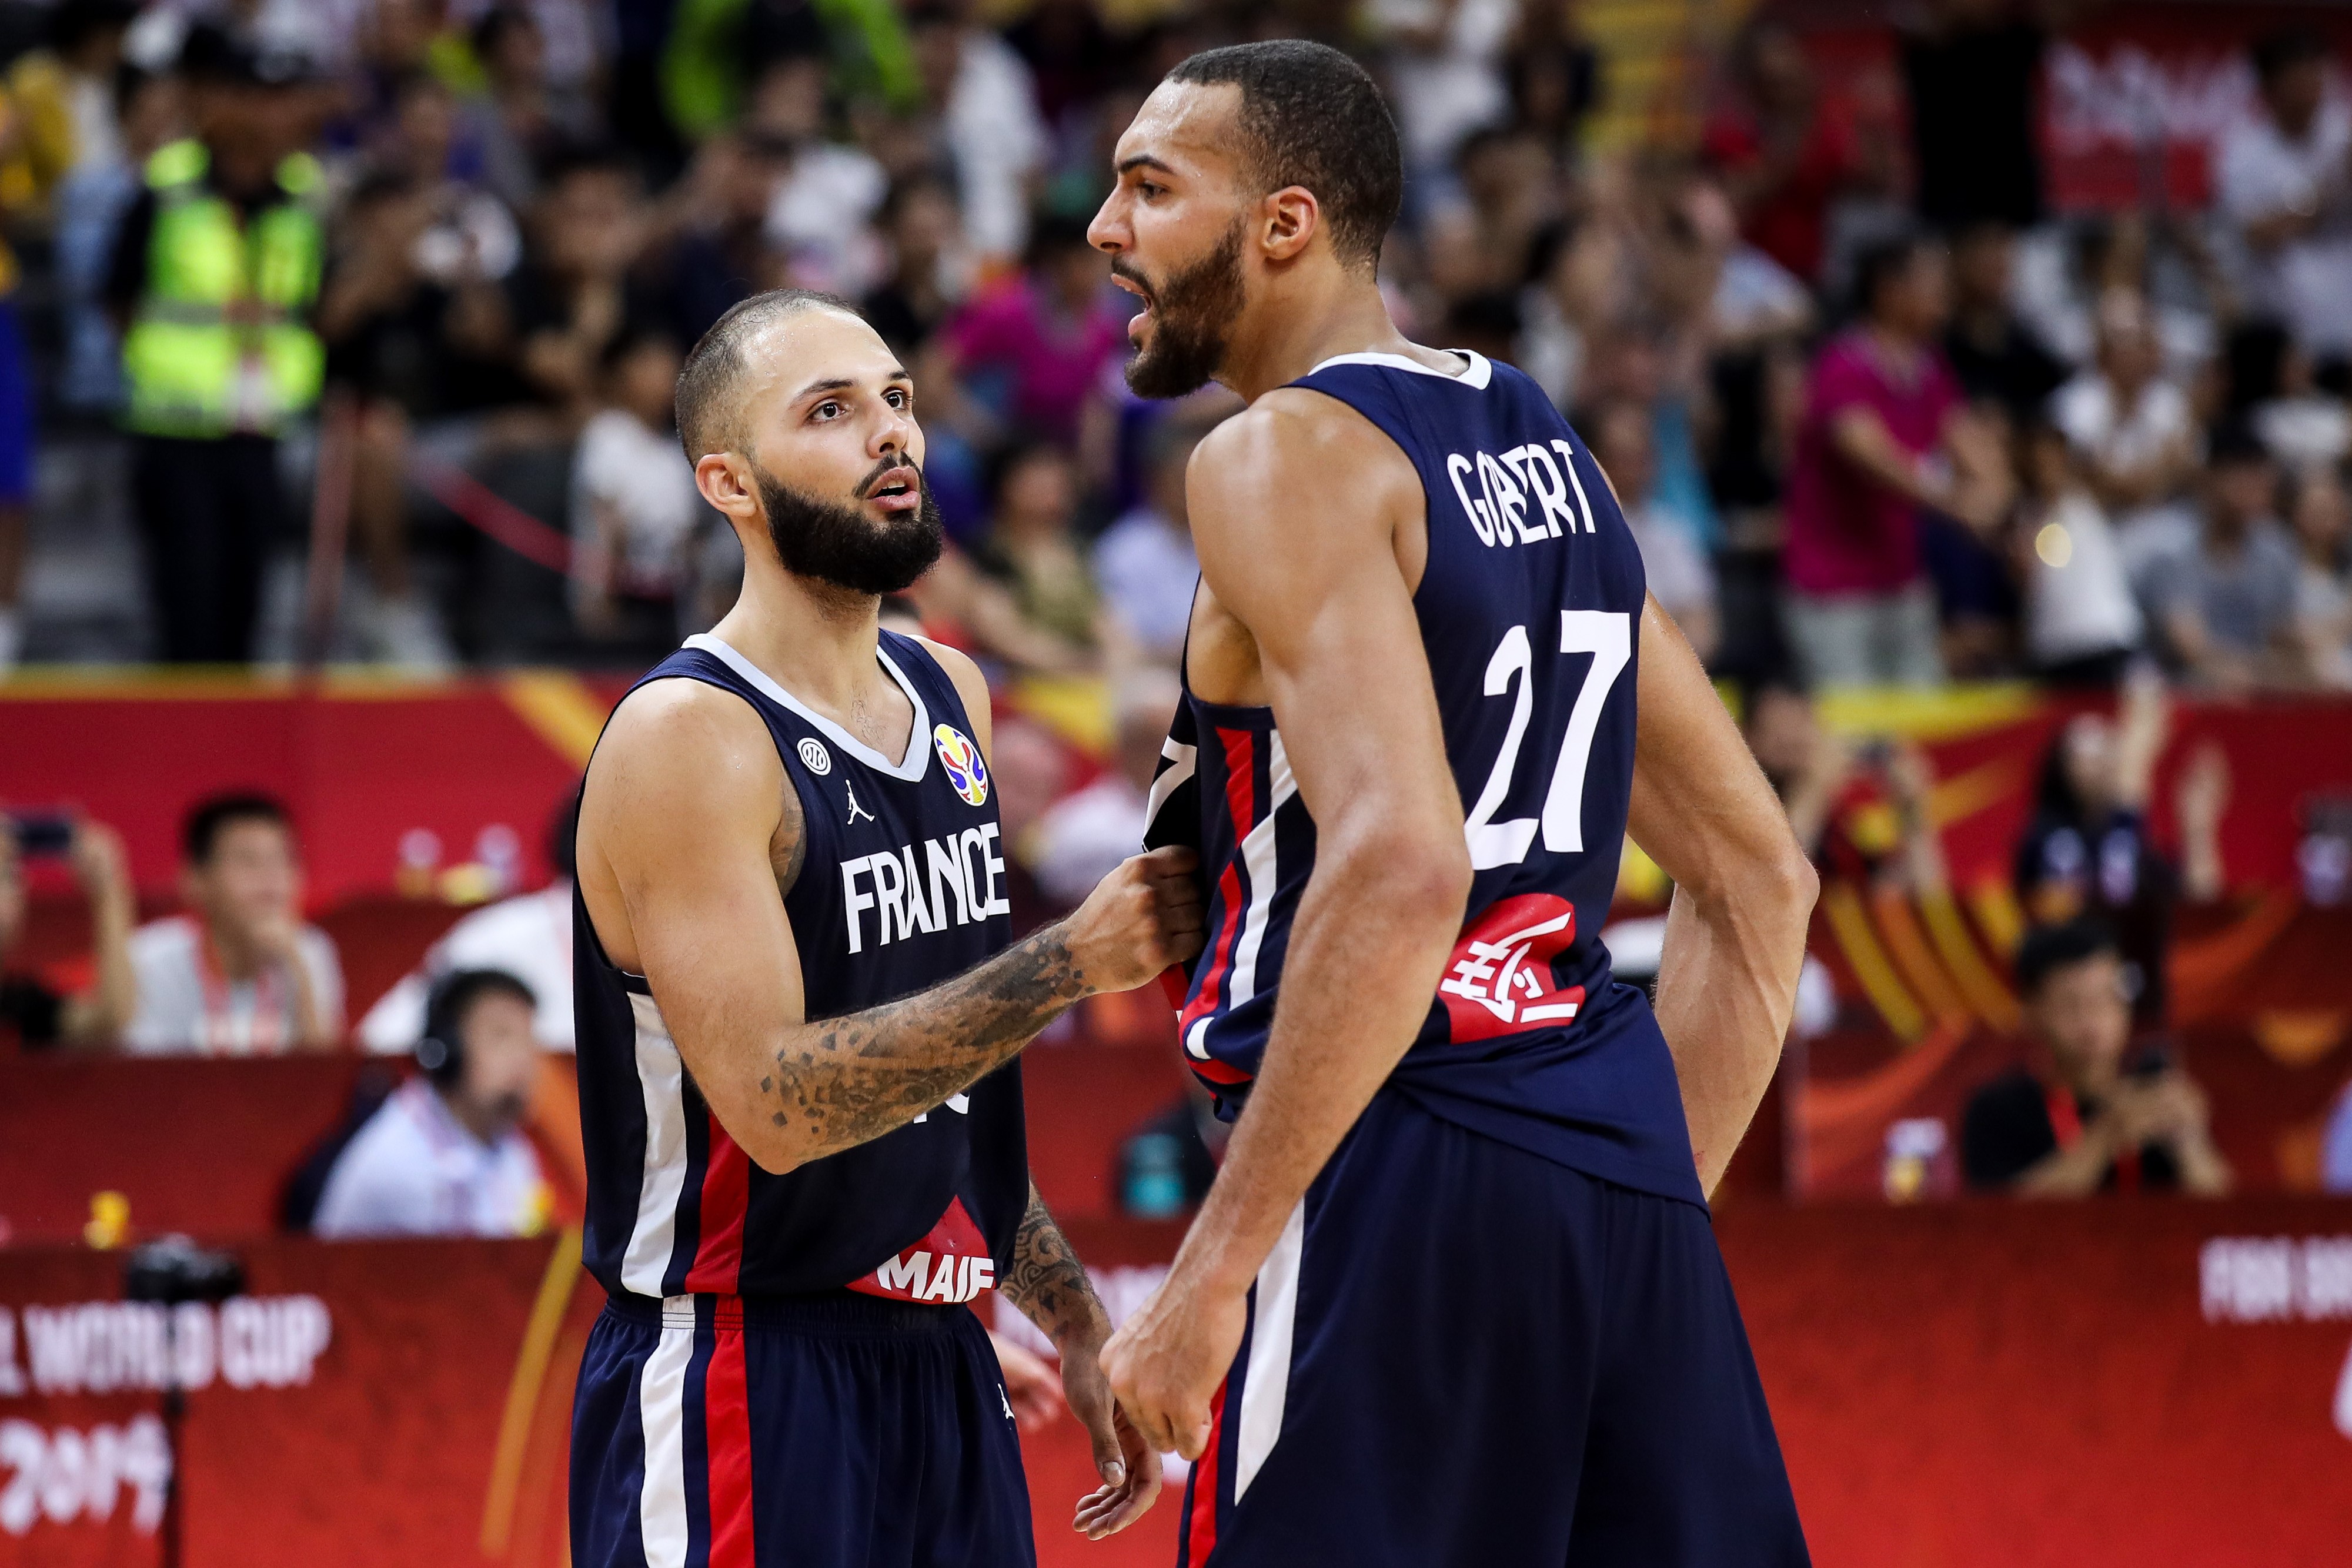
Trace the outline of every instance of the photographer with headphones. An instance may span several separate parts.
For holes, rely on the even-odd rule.
[[[532,1234],[545,1226],[550,1192],[533,1146],[520,1130],[541,1062],[533,1032],[535,998],[524,982],[499,969],[469,969],[445,976],[434,986],[415,1053],[420,1073],[390,1096],[336,1157],[318,1205],[312,1229],[324,1238],[437,1235],[510,1236]]]

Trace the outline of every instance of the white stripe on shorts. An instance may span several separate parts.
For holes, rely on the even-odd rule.
[[[1273,1448],[1280,1434],[1291,1364],[1298,1281],[1303,1251],[1304,1202],[1295,1207],[1277,1241],[1257,1275],[1249,1353],[1235,1432],[1234,1501],[1238,1503]]]
[[[666,1301],[659,1338],[640,1375],[639,1400],[646,1461],[640,1499],[642,1546],[647,1568],[684,1568],[689,1546],[683,1435],[683,1391],[695,1344],[693,1298],[685,1295]]]

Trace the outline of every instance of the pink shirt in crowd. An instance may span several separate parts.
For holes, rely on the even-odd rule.
[[[1906,588],[1920,576],[1919,518],[1914,503],[1870,480],[1835,451],[1831,430],[1840,414],[1857,406],[1874,410],[1899,446],[1917,457],[1937,447],[1946,419],[1961,400],[1956,382],[1939,353],[1930,349],[1921,357],[1917,372],[1908,380],[1895,376],[1866,333],[1858,329],[1835,338],[1822,352],[1812,369],[1788,490],[1784,567],[1789,584],[1801,592],[1820,596],[1890,594]]]
[[[1011,414],[1031,434],[1066,441],[1075,438],[1083,405],[1100,380],[1105,364],[1124,353],[1127,319],[1102,301],[1076,321],[1059,318],[1048,308],[1035,287],[1017,278],[991,290],[969,305],[947,327],[945,336],[958,368],[966,373],[992,371],[1011,376]]]

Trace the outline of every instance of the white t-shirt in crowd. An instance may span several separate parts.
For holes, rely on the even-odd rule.
[[[336,1160],[324,1187],[312,1228],[318,1236],[332,1239],[399,1236],[509,1237],[534,1233],[545,1225],[549,1195],[537,1155],[526,1136],[511,1129],[494,1144],[485,1144],[457,1121],[428,1081],[417,1077],[394,1092],[362,1127]]]
[[[369,1009],[355,1031],[362,1047],[378,1054],[400,1054],[412,1051],[423,1034],[424,1014],[433,978],[464,970],[496,969],[514,976],[528,987],[535,998],[534,1034],[544,1049],[568,1053],[574,1051],[572,971],[572,883],[560,880],[541,891],[509,898],[473,912],[457,921],[426,954],[420,968],[405,976]]]
[[[2103,510],[2092,497],[2079,492],[2061,497],[2043,519],[2040,528],[2061,530],[2045,543],[2037,534],[2026,589],[2026,644],[2033,662],[2045,665],[2138,647],[2143,635],[2143,622],[2116,537]]]
[[[1073,906],[1083,901],[1097,883],[1127,858],[1140,852],[1149,801],[1145,794],[1122,774],[1111,771],[1055,804],[1040,820],[1033,832],[1031,868],[1041,890],[1055,903]]]
[[[2193,431],[2192,414],[2187,397],[2174,382],[2159,378],[2145,383],[2126,407],[2113,382],[2095,370],[2074,377],[2053,394],[2050,409],[2052,421],[2078,452],[2114,467],[2135,467],[2147,463]]]
[[[980,256],[1003,257],[1017,256],[1026,241],[1029,206],[1026,181],[1051,151],[1048,132],[1038,109],[1033,76],[1023,58],[997,34],[969,27],[961,43],[957,73],[944,110],[941,139],[953,161],[966,239]]]
[[[1097,541],[1092,557],[1095,578],[1106,604],[1152,656],[1173,662],[1181,653],[1200,570],[1190,533],[1154,508],[1142,506],[1125,514]]]
[[[180,915],[151,923],[132,932],[127,947],[138,990],[138,1009],[123,1035],[122,1049],[134,1055],[275,1055],[294,1048],[299,1030],[297,991],[292,975],[274,967],[247,980],[230,980],[219,972],[200,921]],[[344,1003],[343,979],[334,944],[322,931],[305,925],[299,937],[299,951],[331,1031],[341,1033]]]
[[[682,575],[688,549],[711,513],[696,487],[692,469],[673,433],[653,430],[627,411],[609,407],[594,414],[583,429],[574,461],[573,537],[583,541],[596,538],[593,501],[602,501],[617,517],[622,528],[621,563],[645,580],[676,583]]]
[[[888,191],[888,176],[877,161],[860,149],[821,141],[796,152],[790,172],[777,188],[765,221],[766,237],[788,257],[793,284],[857,298],[879,284],[887,269],[887,249],[869,225]]]
[[[2234,245],[2237,280],[2253,311],[2283,317],[2308,350],[2322,354],[2352,349],[2352,193],[2347,175],[2347,152],[2352,152],[2352,111],[2332,99],[2324,105],[2303,138],[2291,141],[2259,106],[2222,138],[2215,169],[2216,203],[2236,230],[2286,210],[2316,212],[2322,221],[2310,234],[2279,246],[2267,256],[2258,255],[2239,236]]]

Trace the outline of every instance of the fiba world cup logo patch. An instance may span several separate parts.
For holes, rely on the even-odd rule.
[[[953,726],[940,724],[934,728],[935,745],[950,783],[966,802],[976,807],[984,804],[988,799],[989,779],[986,767],[975,744]]]

